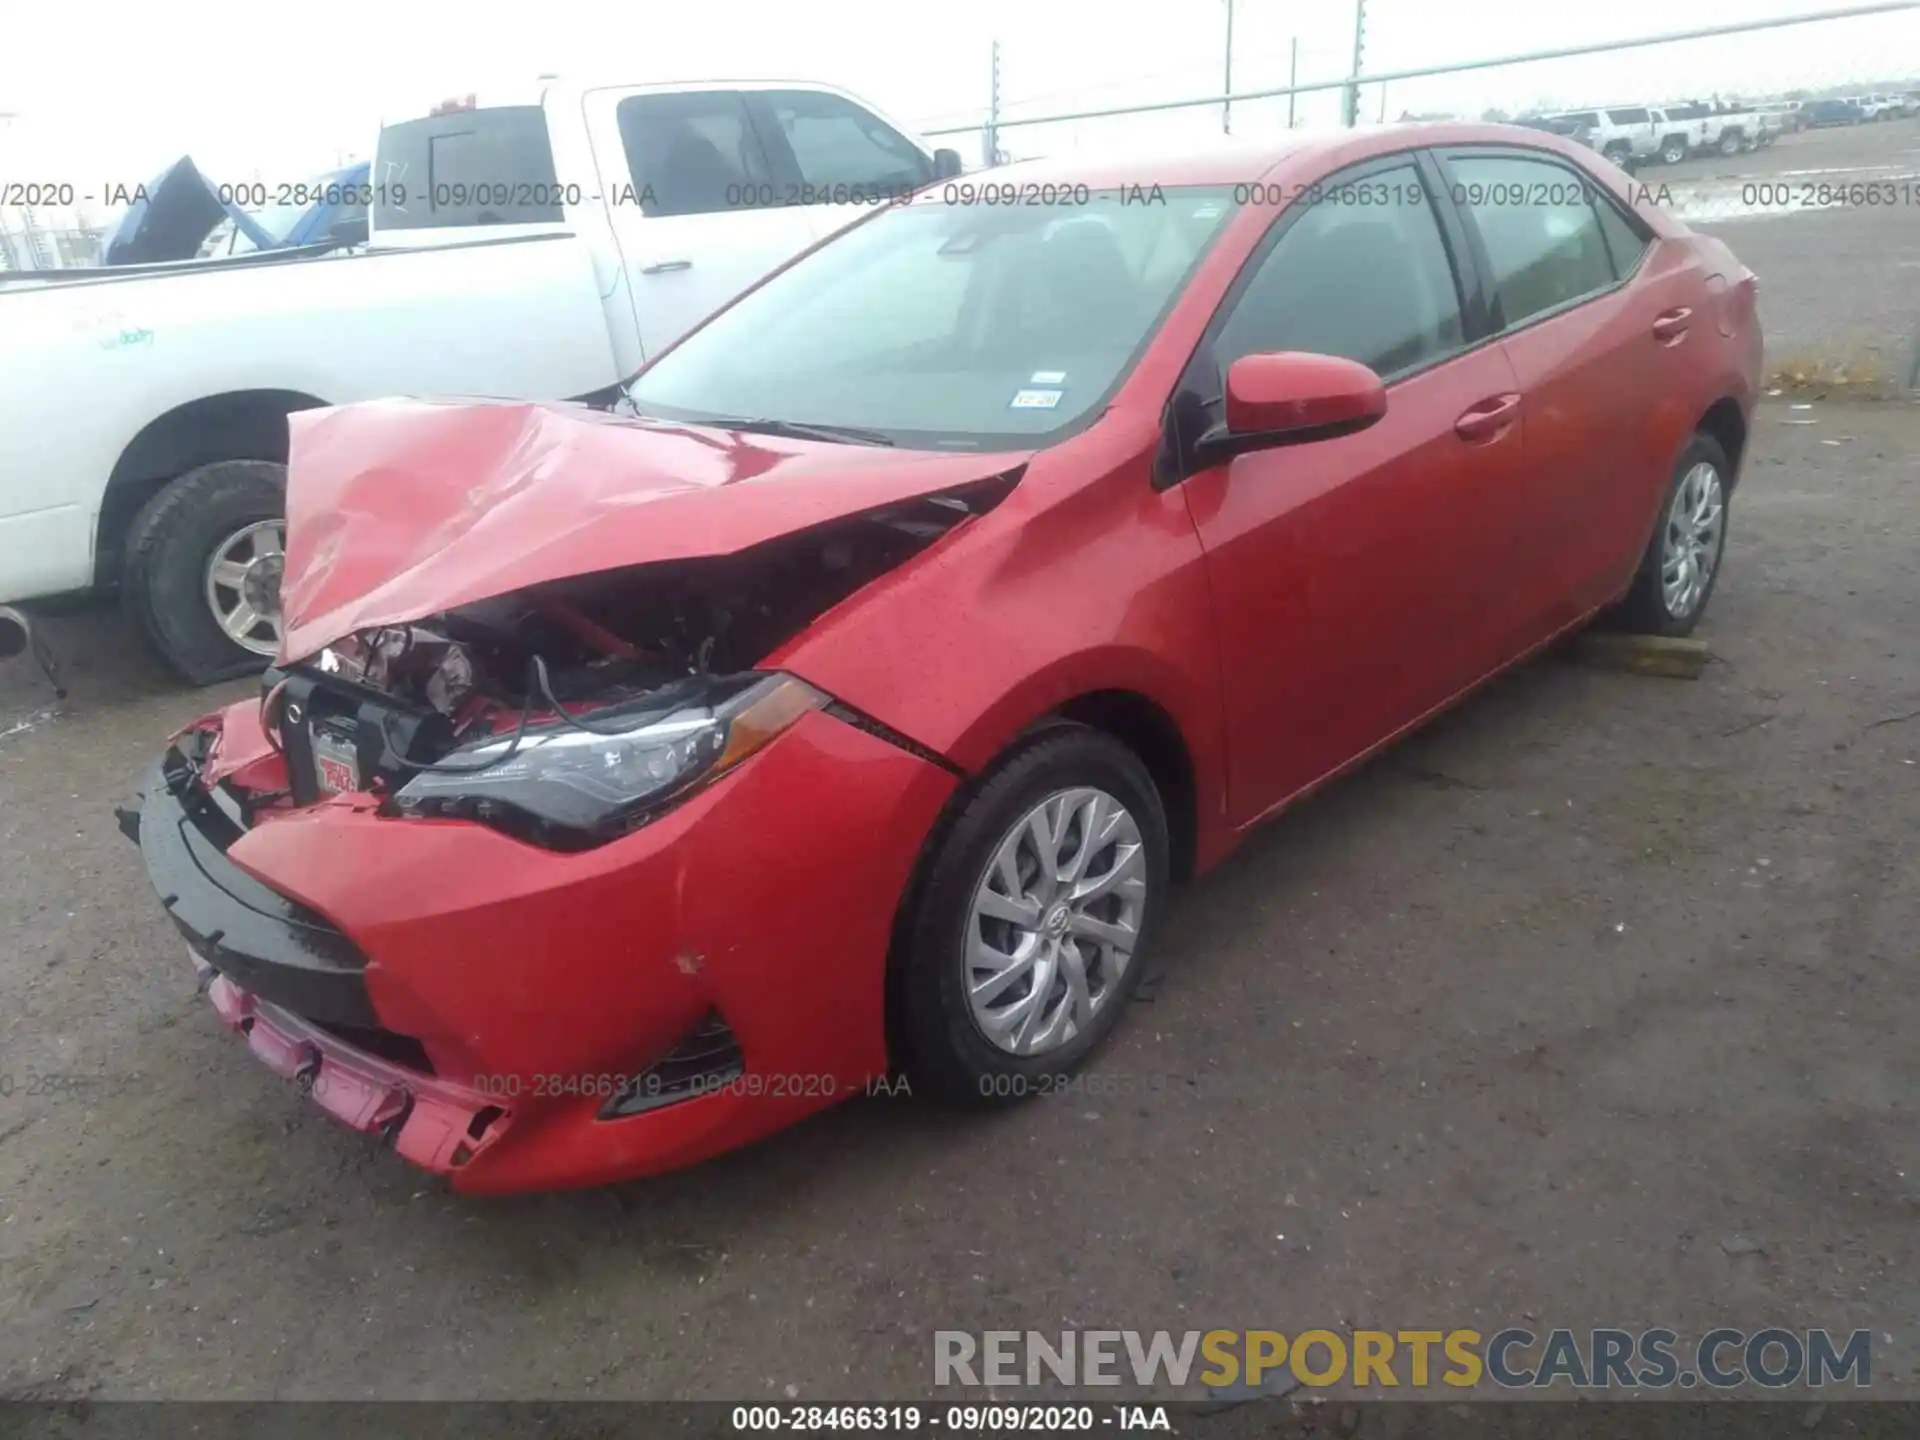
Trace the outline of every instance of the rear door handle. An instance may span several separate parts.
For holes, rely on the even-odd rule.
[[[656,262],[642,267],[641,273],[649,275],[690,270],[693,262],[689,259],[682,258]]]
[[[1516,417],[1522,398],[1519,394],[1509,393],[1484,400],[1471,407],[1458,418],[1454,428],[1459,438],[1471,442],[1489,441],[1496,438],[1508,428]]]
[[[1652,327],[1653,337],[1664,343],[1672,343],[1683,337],[1689,329],[1692,311],[1685,306],[1664,313],[1657,317]]]

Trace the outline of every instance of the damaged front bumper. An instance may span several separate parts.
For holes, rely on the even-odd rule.
[[[117,812],[122,831],[139,843],[154,889],[185,940],[200,983],[222,1022],[245,1038],[252,1053],[280,1077],[294,1082],[332,1116],[356,1131],[380,1133],[407,1159],[437,1173],[449,1173],[467,1164],[500,1138],[512,1123],[512,1109],[484,1094],[422,1072],[423,1056],[402,1037],[381,1033],[366,981],[367,958],[347,936],[323,917],[259,882],[228,859],[227,850],[245,831],[241,816],[199,783],[200,770],[189,738],[171,747],[141,781],[137,806]],[[408,1056],[412,1067],[373,1052],[372,1045]]]
[[[404,1157],[471,1191],[510,1191],[596,1184],[677,1168],[747,1142],[850,1095],[886,1069],[885,970],[895,913],[921,846],[956,780],[938,764],[822,711],[810,714],[734,771],[635,833],[583,853],[548,851],[469,820],[384,817],[363,796],[250,815],[246,795],[204,761],[217,734],[243,735],[248,704],[190,730],[147,775],[137,807],[120,813],[221,1017],[262,1061],[351,1128],[385,1134]]]
[[[448,1174],[463,1167],[506,1134],[513,1112],[486,1094],[437,1080],[347,1044],[338,1035],[238,987],[196,954],[193,959],[216,1013],[224,1024],[244,1036],[252,1053],[280,1077],[294,1082],[329,1114],[355,1131],[384,1135],[403,1158],[434,1173]]]

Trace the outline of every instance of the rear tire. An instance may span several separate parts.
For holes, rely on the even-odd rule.
[[[1688,148],[1684,140],[1674,137],[1668,139],[1663,145],[1660,159],[1667,165],[1677,165],[1687,158]]]
[[[1722,157],[1732,157],[1739,153],[1742,147],[1742,138],[1737,132],[1729,131],[1722,135],[1717,148]]]
[[[285,467],[265,460],[234,460],[213,463],[182,475],[162,488],[137,514],[126,538],[120,601],[130,621],[164,660],[190,683],[201,685],[258,671],[270,661],[270,654],[238,644],[223,628],[212,598],[209,567],[219,551],[251,528],[283,520]],[[278,635],[278,569],[266,563],[248,583],[264,615],[270,590],[273,637]],[[266,646],[270,631],[264,622],[251,633],[256,646]],[[238,596],[238,589],[227,586],[217,593]]]
[[[894,956],[894,1059],[915,1090],[952,1104],[990,1107],[1047,1091],[1081,1064],[1116,1027],[1138,986],[1169,883],[1169,840],[1163,804],[1148,772],[1133,751],[1105,732],[1063,723],[1038,732],[1002,757],[935,838]],[[1042,870],[1033,817],[1038,809],[1040,831],[1057,835],[1055,868]],[[1124,954],[1106,937],[1131,937]]]
[[[1695,628],[1709,601],[1721,571],[1728,525],[1728,505],[1732,474],[1726,454],[1717,439],[1697,432],[1678,458],[1653,531],[1630,589],[1614,614],[1622,629],[1644,634],[1683,638]],[[1703,535],[1703,525],[1711,509],[1710,533]]]

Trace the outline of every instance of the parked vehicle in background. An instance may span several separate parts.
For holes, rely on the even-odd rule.
[[[1806,128],[1822,128],[1857,125],[1866,119],[1865,113],[1855,101],[1844,99],[1826,99],[1806,102],[1800,112]]]
[[[961,170],[956,151],[932,152],[871,106],[829,86],[781,84],[549,86],[538,104],[457,110],[386,127],[366,187],[370,245],[317,257],[298,247],[165,264],[0,277],[0,603],[115,585],[143,636],[182,674],[199,683],[263,666],[277,649],[288,416],[298,411],[391,394],[452,393],[555,400],[606,392],[737,292],[867,210]],[[179,209],[196,247],[223,217],[271,241],[257,217],[235,214],[195,172]],[[18,623],[0,613],[0,652],[18,648]]]
[[[1544,117],[1524,117],[1513,122],[1523,127],[1561,136],[1591,149],[1599,148],[1594,144],[1594,126],[1578,118]]]
[[[1869,121],[1876,121],[1898,117],[1901,108],[1899,102],[1892,97],[1879,94],[1850,97],[1860,109],[1863,119]]]
[[[1755,106],[1755,112],[1765,120],[1772,120],[1775,129],[1781,133],[1797,133],[1805,128],[1803,109],[1805,102],[1795,100],[1768,103]]]
[[[1647,107],[1623,107],[1618,109],[1562,112],[1537,118],[1550,122],[1570,124],[1585,130],[1588,137],[1585,143],[1614,163],[1625,168],[1656,158],[1661,147]]]
[[[1776,128],[1767,126],[1756,111],[1695,101],[1671,106],[1654,114],[1665,117],[1664,133],[1683,132],[1686,138],[1689,153],[1713,153],[1729,156],[1757,149],[1778,133]],[[1663,159],[1670,152],[1663,142]]]
[[[1216,865],[1264,819],[1603,610],[1655,635],[1689,633],[1714,593],[1760,374],[1755,279],[1722,242],[1631,201],[1615,173],[1568,140],[1508,126],[1439,125],[1165,159],[1042,162],[882,208],[750,291],[641,372],[609,416],[526,404],[382,402],[297,419],[285,663],[246,698],[179,731],[122,817],[221,1021],[320,1107],[468,1192],[594,1185],[691,1164],[905,1073],[912,1093],[982,1108],[1061,1088],[1128,1016],[1176,881]],[[1311,204],[1307,193],[1361,194],[1364,204]]]
[[[1648,112],[1656,137],[1658,159],[1665,164],[1678,164],[1694,154],[1710,148],[1718,142],[1721,129],[1710,122],[1710,113],[1705,106],[1651,107]]]

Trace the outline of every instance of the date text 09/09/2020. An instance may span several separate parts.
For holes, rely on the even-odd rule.
[[[895,1435],[941,1432],[962,1435],[1009,1433],[1040,1435],[1078,1434],[1104,1431],[1172,1433],[1174,1429],[1167,1406],[1152,1404],[1000,1404],[981,1405],[847,1404],[740,1405],[732,1408],[729,1427],[736,1432],[824,1433],[849,1431]]]

